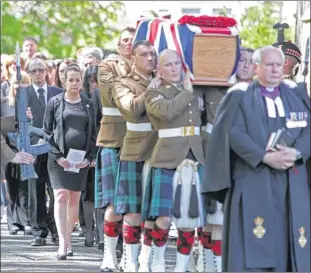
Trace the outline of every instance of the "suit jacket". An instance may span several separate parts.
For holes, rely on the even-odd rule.
[[[99,67],[98,74],[98,80],[100,91],[100,95],[102,107],[113,108],[117,108],[112,94],[111,86],[114,80],[118,77],[124,76],[130,73],[131,69],[130,62],[121,56],[114,56],[116,57],[109,58],[102,61]],[[122,146],[126,130],[126,126],[124,118],[121,116],[113,116],[103,115],[101,121],[99,133],[97,139],[97,146],[103,147],[107,147],[118,148]]]
[[[32,108],[31,109],[33,117],[33,126],[35,127],[42,128],[43,126],[43,122],[44,112],[41,107],[36,93],[32,85],[31,85],[27,87],[28,95],[28,106]],[[63,89],[61,89],[57,87],[52,86],[48,86],[47,95],[47,101],[48,103],[50,99],[58,94],[63,92]],[[30,132],[30,136],[31,144],[37,144],[40,138],[40,137]]]
[[[123,117],[127,122],[134,123],[150,123],[150,120],[147,114],[145,104],[145,92],[150,81],[145,80],[134,71],[132,71],[129,75],[118,79],[114,81],[112,88],[113,97],[115,98],[115,102]],[[120,159],[128,161],[141,162],[150,159],[152,152],[157,140],[157,131],[134,131],[126,130],[126,133],[121,151]]]
[[[175,128],[187,126],[201,127],[201,111],[199,107],[199,97],[202,103],[203,102],[202,95],[199,96],[186,90],[179,90],[174,85],[163,82],[159,88],[155,89],[148,89],[146,93],[146,107],[152,123],[157,130]],[[151,159],[151,166],[161,168],[175,169],[187,156],[190,150],[191,149],[195,157],[202,165],[204,165],[202,140],[200,136],[179,136],[181,137],[163,138],[159,138],[153,152]]]
[[[15,120],[14,116],[8,116],[6,117],[1,117],[1,168],[5,168],[6,165],[14,158],[15,154],[7,143],[5,138],[6,137],[2,136],[9,132],[16,132]]]
[[[43,127],[44,127],[44,138],[52,145],[51,150],[48,155],[51,156],[56,160],[61,157],[65,157],[65,146],[63,124],[64,98],[65,91],[52,98],[49,102],[46,108]],[[86,153],[85,157],[91,162],[94,158],[95,154],[96,134],[95,124],[94,117],[94,106],[92,100],[81,94],[81,99],[89,118],[87,132],[87,140],[85,149]]]

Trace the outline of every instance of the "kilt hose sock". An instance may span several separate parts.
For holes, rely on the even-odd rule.
[[[199,239],[203,247],[203,248],[208,249],[212,249],[213,247],[213,243],[211,237],[211,232],[206,232],[202,231],[200,234],[200,235]]]
[[[154,228],[152,232],[152,240],[155,246],[160,247],[164,246],[167,243],[169,234],[169,229],[162,229],[158,227],[156,223],[155,222]]]
[[[104,234],[109,237],[119,237],[122,233],[122,220],[117,222],[110,222],[106,220],[104,222]]]
[[[117,245],[118,239],[122,232],[122,221],[114,222],[110,222],[106,220],[104,222],[104,251],[103,260],[100,269],[102,271],[111,272],[111,270],[115,270],[117,268],[116,247]]]
[[[189,255],[192,249],[195,239],[195,230],[191,231],[183,231],[179,229],[178,230],[178,238],[176,243],[178,252],[184,255]]]
[[[221,240],[213,240],[213,245],[212,249],[215,256],[220,256],[222,255]]]
[[[149,246],[151,246],[152,242],[152,229],[144,227],[143,232],[143,244]]]

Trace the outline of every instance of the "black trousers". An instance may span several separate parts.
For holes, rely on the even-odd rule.
[[[30,225],[28,210],[28,181],[20,181],[19,174],[19,167],[16,165],[11,163],[7,165],[5,173],[5,177],[7,181],[8,192],[10,197],[11,203],[7,207],[7,216],[8,230],[11,231],[18,229],[23,230],[26,225]]]
[[[47,168],[47,154],[43,154],[45,155],[38,156],[37,162],[39,162],[35,165],[35,169],[39,179],[29,179],[28,184],[28,197],[29,217],[33,236],[35,237],[40,236],[38,237],[46,238],[50,230],[52,236],[57,236],[57,230],[54,217],[54,197],[53,190],[50,183]],[[48,209],[46,206],[46,193],[49,197],[49,202]]]

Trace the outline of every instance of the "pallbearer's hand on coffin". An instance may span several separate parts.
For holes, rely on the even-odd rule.
[[[182,72],[183,84],[184,89],[189,90],[187,91],[193,92],[193,86],[192,84],[189,70],[187,69],[186,73]]]
[[[157,88],[161,85],[162,81],[162,79],[158,77],[155,77],[157,78],[152,79],[150,83],[149,84],[147,89],[151,89],[152,87],[152,89]]]

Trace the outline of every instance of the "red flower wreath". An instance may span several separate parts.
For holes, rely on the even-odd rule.
[[[212,27],[217,27],[221,28],[230,27],[236,26],[237,24],[236,20],[233,18],[222,16],[209,16],[205,15],[199,16],[193,16],[185,15],[179,19],[177,23],[184,24],[189,24],[201,26]]]

